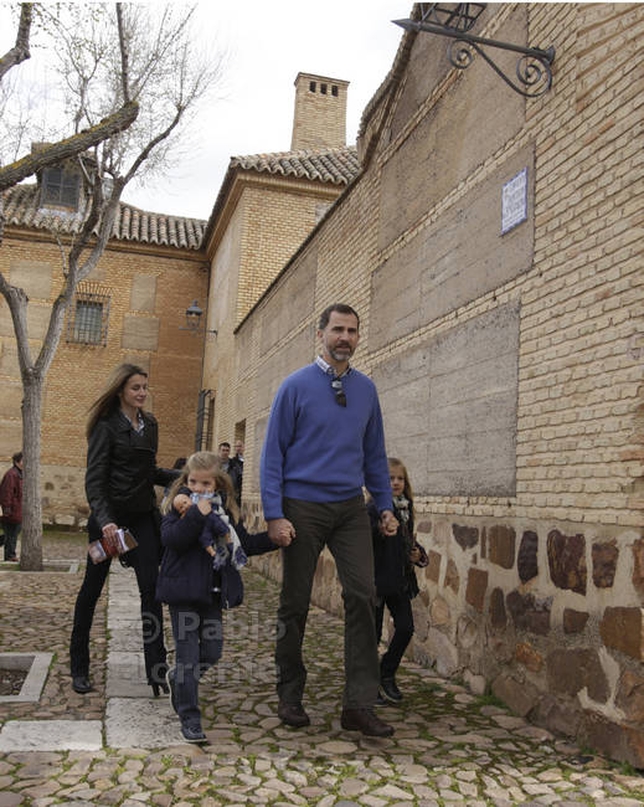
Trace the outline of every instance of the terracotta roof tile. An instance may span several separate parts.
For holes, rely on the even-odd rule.
[[[238,168],[313,180],[347,186],[357,175],[361,167],[355,147],[344,147],[340,148],[292,151],[232,157],[228,169]]]
[[[345,146],[337,148],[324,148],[294,151],[267,153],[244,156],[231,156],[225,177],[218,194],[205,231],[205,242],[209,240],[238,172],[246,170],[305,179],[338,185],[349,185],[358,175],[362,168],[356,147]]]
[[[128,241],[196,250],[201,248],[207,222],[204,220],[180,217],[146,211],[121,202],[115,219],[112,237],[117,240]],[[78,231],[82,218],[82,214],[38,207],[38,186],[34,184],[20,184],[3,193],[5,222],[6,226],[31,227],[37,229],[50,229],[53,223],[60,234],[72,234]]]

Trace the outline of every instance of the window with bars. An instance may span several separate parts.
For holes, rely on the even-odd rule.
[[[60,167],[52,167],[44,170],[43,174],[41,204],[43,206],[52,205],[66,207],[74,210],[78,210],[79,202],[80,185],[81,179],[78,173],[64,170]]]
[[[71,306],[67,327],[67,342],[105,346],[107,341],[107,334],[110,299],[108,295],[82,291],[78,291]]]

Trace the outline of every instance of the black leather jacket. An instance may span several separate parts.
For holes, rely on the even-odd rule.
[[[98,421],[88,440],[87,467],[85,478],[85,490],[91,510],[101,528],[110,523],[127,526],[127,515],[151,512],[157,507],[154,485],[165,486],[171,483],[178,473],[156,467],[156,453],[158,445],[158,423],[150,413],[142,413],[145,425],[141,433],[136,432],[122,413],[118,410]]]

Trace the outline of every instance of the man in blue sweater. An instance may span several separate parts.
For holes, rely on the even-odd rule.
[[[261,495],[269,535],[274,542],[284,544],[284,539],[295,539],[282,550],[283,568],[276,648],[278,715],[283,723],[299,728],[311,723],[302,703],[307,671],[302,658],[302,646],[310,602],[313,579],[320,553],[326,544],[334,557],[343,594],[345,617],[345,685],[341,723],[343,729],[361,731],[364,735],[387,737],[395,730],[379,718],[373,710],[379,687],[379,667],[374,613],[375,593],[371,531],[363,494],[363,485],[371,493],[379,512],[385,533],[394,535],[398,525],[392,510],[392,497],[381,412],[375,385],[368,377],[348,365],[359,341],[359,318],[353,307],[336,303],[322,312],[317,333],[321,349],[316,361],[285,378],[273,401],[261,457]]]

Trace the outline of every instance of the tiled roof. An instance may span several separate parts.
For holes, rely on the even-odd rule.
[[[239,168],[243,169],[321,181],[341,185],[347,185],[356,177],[361,167],[355,147],[340,147],[342,148],[292,151],[232,157],[228,169]]]
[[[234,183],[239,171],[252,171],[286,177],[301,178],[331,184],[348,186],[357,176],[362,168],[355,145],[336,148],[326,148],[270,153],[231,157],[228,168],[216,200],[206,229],[205,242],[209,240],[221,212],[225,206],[226,199]]]
[[[145,211],[124,203],[120,203],[114,224],[112,238],[123,241],[196,250],[201,248],[207,222],[199,219],[186,218]],[[80,214],[38,207],[38,186],[34,184],[20,184],[4,192],[4,207],[5,225],[41,229],[50,229],[53,223],[60,234],[71,234],[78,232],[81,220]]]

